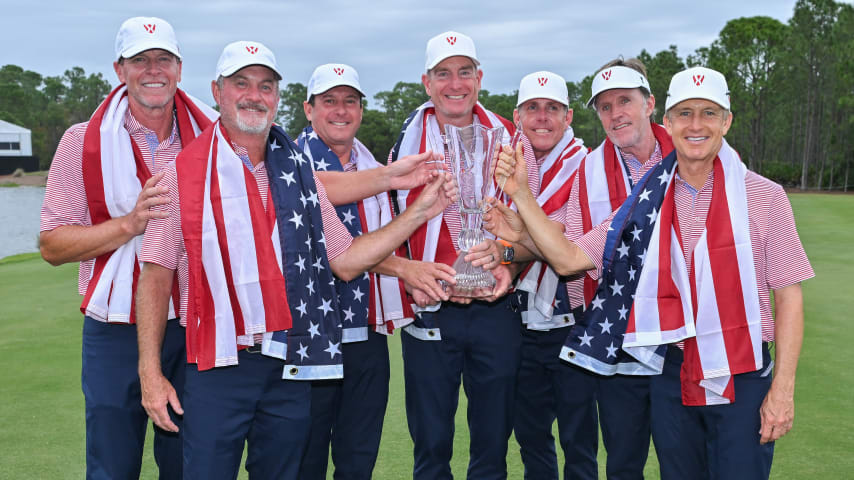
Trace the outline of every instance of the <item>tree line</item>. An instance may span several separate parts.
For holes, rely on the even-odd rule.
[[[854,7],[832,0],[798,0],[788,23],[762,16],[731,19],[712,43],[682,57],[675,45],[654,54],[643,49],[636,55],[647,67],[649,81],[657,101],[653,120],[661,123],[667,87],[673,74],[691,66],[702,65],[723,72],[729,84],[734,122],[727,137],[751,169],[786,186],[822,190],[848,190],[854,149],[854,52]],[[46,169],[65,127],[87,119],[110,90],[110,86],[100,73],[87,75],[77,66],[60,77],[44,77],[11,64],[0,68],[0,118],[33,130],[33,149]],[[399,134],[399,129],[410,112],[428,99],[421,83],[399,81],[391,90],[378,92],[373,98],[376,108],[365,108],[358,137],[382,162]],[[595,112],[585,107],[594,72],[583,79],[567,82],[570,104],[574,111],[573,130],[589,146],[597,146],[605,137]],[[307,90],[303,83],[289,83],[282,89],[278,120],[294,138],[307,124],[302,106]],[[485,107],[511,119],[518,92],[496,93],[481,90],[479,99]]]

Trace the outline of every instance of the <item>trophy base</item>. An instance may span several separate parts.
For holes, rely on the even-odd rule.
[[[495,288],[496,280],[491,272],[480,267],[476,267],[465,261],[464,258],[467,252],[461,252],[452,267],[456,272],[455,279],[457,285],[445,285],[445,291],[452,296],[477,298],[490,296]]]

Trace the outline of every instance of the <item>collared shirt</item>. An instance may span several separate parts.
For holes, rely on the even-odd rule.
[[[579,193],[579,185],[580,179],[579,175],[574,175],[572,189],[566,207],[564,221],[565,228],[564,232],[567,239],[571,241],[578,239],[584,235],[582,220],[582,214]],[[649,159],[642,164],[634,155],[619,150],[623,162],[628,168],[632,184],[637,183],[645,173],[662,161],[662,155],[660,145],[656,139],[655,147]],[[583,282],[583,273],[571,276],[567,284],[567,289],[571,305],[574,308],[584,305]],[[601,254],[599,255],[599,265],[601,265]],[[588,160],[592,158],[588,155]]]
[[[774,341],[774,324],[770,299],[770,291],[786,287],[813,277],[814,273],[798,236],[790,203],[781,186],[749,170],[745,179],[750,234],[759,298],[763,341]],[[702,188],[698,190],[677,176],[675,180],[674,198],[680,227],[683,252],[689,271],[692,267],[692,253],[703,232],[711,201],[714,174],[711,170]],[[613,216],[577,240],[577,244],[597,267],[588,273],[595,279],[601,275],[603,250],[608,229]]]
[[[186,316],[188,295],[188,259],[181,226],[180,198],[176,170],[174,163],[165,168],[165,175],[159,184],[168,187],[170,203],[152,209],[168,212],[167,218],[150,220],[144,236],[139,259],[144,262],[154,263],[169,269],[177,269],[179,278],[180,304],[180,316],[183,323]],[[321,211],[328,260],[332,261],[350,246],[353,239],[339,218],[333,206],[329,201],[324,187],[315,174],[314,179]],[[250,169],[256,182],[263,205],[267,207],[269,183],[265,162],[260,162]],[[233,149],[239,157],[248,159],[248,151],[239,145],[233,145]]]
[[[40,231],[49,231],[62,226],[71,225],[92,226],[83,177],[82,161],[85,133],[89,122],[84,122],[72,126],[65,132],[58,146],[49,172],[41,214],[41,222]],[[152,174],[156,174],[175,159],[182,149],[177,123],[173,115],[171,135],[162,142],[158,142],[156,133],[139,123],[128,109],[125,114],[124,125],[134,143],[138,146],[144,161]],[[80,295],[85,295],[94,266],[94,258],[80,262],[78,278],[78,291]],[[128,161],[128,168],[135,168],[135,161],[131,157]]]

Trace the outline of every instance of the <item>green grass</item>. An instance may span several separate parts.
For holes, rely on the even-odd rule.
[[[81,319],[76,291],[76,264],[53,268],[32,253],[0,259],[0,386],[0,478],[82,478],[84,470],[84,437],[83,398],[79,385]],[[848,478],[854,469],[854,410],[854,374],[848,364],[854,359],[847,350],[854,342],[854,330],[847,324],[854,307],[851,283],[854,260],[854,195],[790,194],[800,234],[817,276],[804,284],[806,331],[797,379],[795,428],[776,445],[772,479]],[[391,393],[374,479],[410,479],[412,466],[411,442],[406,426],[399,335],[389,342],[392,368]],[[465,478],[468,446],[464,397],[461,397],[452,467],[456,478]],[[511,438],[508,457],[508,478],[523,478],[516,442]],[[150,445],[146,449],[142,478],[157,478]],[[652,450],[646,471],[648,478],[658,478],[657,462]],[[600,477],[604,479],[604,455],[600,448]]]

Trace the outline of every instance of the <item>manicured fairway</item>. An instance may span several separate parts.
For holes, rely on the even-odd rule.
[[[76,288],[76,264],[53,268],[34,254],[0,259],[0,433],[0,479],[41,478],[82,478],[84,474],[84,437],[83,398],[80,389],[80,338],[82,325]],[[849,478],[854,468],[854,371],[850,349],[854,341],[854,331],[849,324],[854,311],[854,267],[854,195],[791,194],[791,198],[801,236],[817,276],[804,284],[806,333],[798,374],[795,429],[777,444],[772,479]],[[391,394],[375,479],[403,479],[411,477],[411,444],[406,425],[399,337],[390,340],[392,367]],[[467,430],[465,424],[465,398],[461,397],[453,464],[454,478],[464,478],[468,455]],[[522,468],[516,443],[512,439],[507,460],[510,479],[522,479]],[[148,446],[141,478],[156,478],[156,468]],[[649,478],[658,478],[657,462],[651,450],[646,473]],[[600,477],[604,479],[604,455],[600,452]]]

